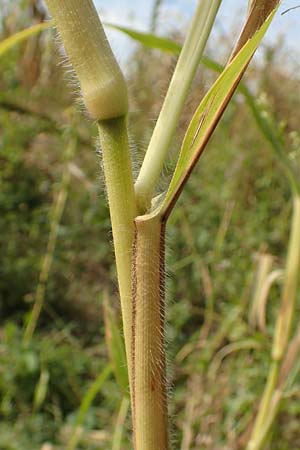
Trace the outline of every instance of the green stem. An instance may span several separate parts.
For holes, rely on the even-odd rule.
[[[80,405],[79,409],[74,426],[73,425],[72,433],[66,446],[66,450],[75,450],[77,446],[80,441],[82,433],[82,427],[84,423],[86,416],[96,396],[101,390],[103,385],[112,372],[112,367],[108,364],[101,372],[95,380],[91,385],[84,396]]]
[[[149,205],[154,189],[160,175],[177,128],[179,118],[189,91],[190,86],[195,75],[219,8],[222,0],[200,0],[193,20],[185,42],[183,47],[158,119],[135,186],[138,204],[141,211],[146,210]]]
[[[252,434],[252,437],[249,443],[248,442],[247,450],[258,450],[257,443],[261,441],[261,431],[270,413],[270,407],[272,400],[277,384],[280,366],[278,361],[273,361],[270,368],[268,377],[267,381],[256,419]]]
[[[133,262],[133,319],[132,352],[133,420],[134,442],[135,450],[168,450],[167,412],[165,366],[164,319],[164,227],[159,217],[142,216],[135,219],[136,233]]]
[[[293,199],[293,214],[286,265],[284,282],[281,305],[276,325],[274,342],[272,354],[274,360],[281,360],[285,353],[290,335],[294,314],[300,265],[300,197],[298,196]]]
[[[73,155],[76,145],[76,140],[72,139],[69,144],[66,151],[66,161],[64,166],[62,178],[57,198],[53,203],[50,216],[51,217],[50,230],[47,246],[46,253],[43,260],[38,285],[36,290],[34,303],[25,331],[23,340],[25,344],[28,344],[31,340],[35,331],[45,300],[45,296],[46,288],[54,256],[55,249],[57,241],[59,227],[67,199],[71,175],[68,166],[70,160]]]
[[[47,0],[46,2],[60,35],[70,61],[76,72],[79,79],[83,98],[89,114],[95,119],[100,120],[110,119],[127,113],[128,109],[127,88],[124,78],[110,47],[92,0]]]
[[[276,394],[282,361],[287,350],[291,331],[295,309],[295,304],[297,289],[298,275],[300,267],[300,197],[294,197],[293,208],[293,215],[289,243],[281,305],[277,321],[273,340],[272,363],[270,368],[267,382],[253,429],[251,438],[247,446],[247,450],[262,450],[264,443],[276,417],[279,407],[278,402],[274,402]],[[273,409],[276,404],[276,411]]]
[[[135,197],[126,123],[126,117],[128,110],[127,87],[123,76],[107,40],[100,20],[92,0],[47,0],[47,4],[55,22],[68,56],[76,72],[80,82],[83,98],[88,111],[92,117],[98,120],[100,140],[103,154],[103,162],[112,226],[122,310],[127,357],[130,362],[131,322],[131,250],[134,229],[133,220],[136,215]]]
[[[116,424],[112,441],[112,450],[120,450],[122,445],[122,439],[124,431],[124,427],[129,408],[130,404],[130,401],[128,397],[124,396],[121,402]]]
[[[271,430],[277,415],[279,411],[281,401],[283,393],[282,390],[277,391],[275,388],[273,392],[272,398],[270,398],[270,407],[262,422],[254,439],[250,441],[246,449],[247,450],[263,450],[268,439],[269,434]]]
[[[126,116],[118,118],[99,122],[99,134],[102,153],[104,173],[110,212],[115,253],[119,287],[122,312],[126,352],[130,375],[132,313],[131,286],[132,247],[134,235],[134,218],[136,214],[135,198],[126,122]]]

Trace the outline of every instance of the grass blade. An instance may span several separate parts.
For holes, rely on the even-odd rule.
[[[117,25],[110,23],[103,24],[108,27],[116,30],[121,32],[129,37],[134,40],[140,43],[144,46],[148,48],[161,50],[161,51],[169,53],[176,55],[180,54],[182,46],[171,39],[160,37],[152,33],[140,32],[131,28],[126,27]]]
[[[178,162],[166,195],[161,205],[157,210],[156,213],[167,217],[171,211],[180,194],[183,187],[189,177],[192,170],[203,151],[211,135],[220,119],[253,55],[269,26],[275,13],[276,9],[274,10],[257,32],[247,42],[224,70],[220,76],[201,102],[193,117],[185,136]]]
[[[130,401],[128,397],[124,396],[122,400],[118,415],[115,429],[113,437],[112,448],[112,450],[121,450],[122,440],[124,430],[124,426],[125,422],[128,412],[130,404]]]
[[[0,57],[4,55],[5,53],[18,44],[32,36],[42,31],[51,27],[53,23],[49,22],[45,22],[47,23],[40,23],[32,26],[28,28],[16,33],[0,42]]]
[[[77,445],[80,440],[81,434],[81,428],[84,422],[86,415],[94,400],[96,396],[111,373],[112,369],[110,365],[107,365],[98,376],[87,391],[84,397],[80,406],[75,425],[72,431],[71,437],[68,442],[66,448],[68,450],[75,450]]]
[[[66,149],[65,162],[62,176],[57,197],[52,204],[50,216],[50,230],[47,245],[46,252],[43,259],[37,287],[33,306],[28,319],[25,330],[23,340],[26,345],[30,342],[34,333],[45,302],[45,297],[47,285],[51,270],[58,238],[59,227],[65,208],[69,192],[71,176],[68,166],[69,162],[72,158],[76,149],[77,143],[77,139],[71,139]]]
[[[262,303],[264,303],[262,300],[262,289],[265,283],[267,278],[271,271],[273,262],[273,258],[269,253],[264,253],[259,255],[258,260],[258,266],[255,278],[255,283],[253,291],[253,296],[252,303],[249,316],[249,322],[254,328],[257,324],[257,320]]]
[[[300,194],[300,184],[287,156],[286,155],[279,137],[276,128],[265,114],[253,95],[245,84],[241,82],[238,88],[243,95],[257,125],[261,132],[272,148],[285,174],[293,193]],[[167,53],[171,53],[175,55],[179,55],[183,46],[171,39],[163,37],[150,33],[145,33],[129,28],[107,23],[106,25],[123,33],[146,47],[159,50]],[[206,56],[202,56],[201,63],[207,68],[217,73],[222,73],[224,67],[220,64]]]

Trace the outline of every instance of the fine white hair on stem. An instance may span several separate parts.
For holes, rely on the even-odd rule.
[[[104,120],[116,118],[125,115],[128,111],[127,87],[122,73],[108,42],[100,20],[92,0],[80,1],[82,0],[48,0],[47,4],[59,32],[69,59],[79,79],[85,105],[91,117],[97,120]]]

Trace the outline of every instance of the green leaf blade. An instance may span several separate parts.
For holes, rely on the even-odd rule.
[[[248,41],[224,70],[201,102],[192,119],[184,139],[178,161],[166,195],[160,207],[156,210],[156,214],[160,214],[163,216],[168,216],[182,189],[191,172],[227,105],[252,57],[270,24],[276,11],[276,7],[259,30]]]
[[[9,50],[23,41],[36,34],[42,31],[51,27],[53,23],[49,22],[45,22],[47,23],[41,23],[34,25],[15,34],[7,38],[0,42],[0,57],[4,55]]]
[[[140,32],[136,30],[130,28],[117,25],[109,23],[104,23],[104,25],[112,29],[119,31],[148,48],[160,50],[169,53],[176,55],[179,55],[181,50],[182,46],[174,41],[168,38],[161,37],[151,33]]]

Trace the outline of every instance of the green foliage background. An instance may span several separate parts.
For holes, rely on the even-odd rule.
[[[88,388],[108,364],[109,358],[105,337],[109,347],[109,322],[104,321],[103,299],[108,295],[114,320],[120,320],[107,205],[103,190],[100,157],[95,153],[96,129],[74,103],[50,32],[46,31],[15,47],[0,60],[0,396],[0,450],[65,449],[72,435],[78,412]],[[291,198],[288,186],[267,143],[260,134],[241,95],[237,95],[225,115],[171,218],[168,237],[171,250],[168,256],[168,323],[171,405],[176,446],[182,450],[211,449],[219,450],[243,448],[260,398],[268,368],[273,326],[277,311],[279,288],[273,286],[267,306],[267,332],[263,333],[249,325],[249,313],[259,256],[266,251],[274,256],[274,268],[284,267],[291,212]],[[299,77],[291,65],[284,67],[281,61],[286,57],[280,48],[266,48],[263,60],[251,66],[247,79],[257,96],[266,103],[268,112],[277,124],[291,156],[299,157]],[[130,126],[135,157],[140,162],[175,61],[173,57],[138,48],[128,63],[128,73],[131,103]],[[111,448],[119,409],[124,393],[117,383],[116,374],[107,378],[84,418],[81,439],[76,448],[86,450]],[[51,225],[51,207],[58,194],[65,165],[70,164],[72,173],[65,210],[58,229],[58,238],[46,291],[45,304],[36,332],[29,346],[22,344],[22,336],[33,302]],[[299,375],[285,398],[277,427],[273,432],[270,448],[280,450],[300,448],[299,415]],[[33,1],[13,1],[4,8],[1,23],[2,38],[43,19],[44,12]],[[174,143],[174,154],[178,149],[191,115],[214,76],[202,68],[196,79]],[[130,421],[127,417],[120,449],[130,449]],[[71,162],[66,161],[66,148],[71,138],[78,142]],[[232,349],[225,358],[220,358],[224,349]]]

